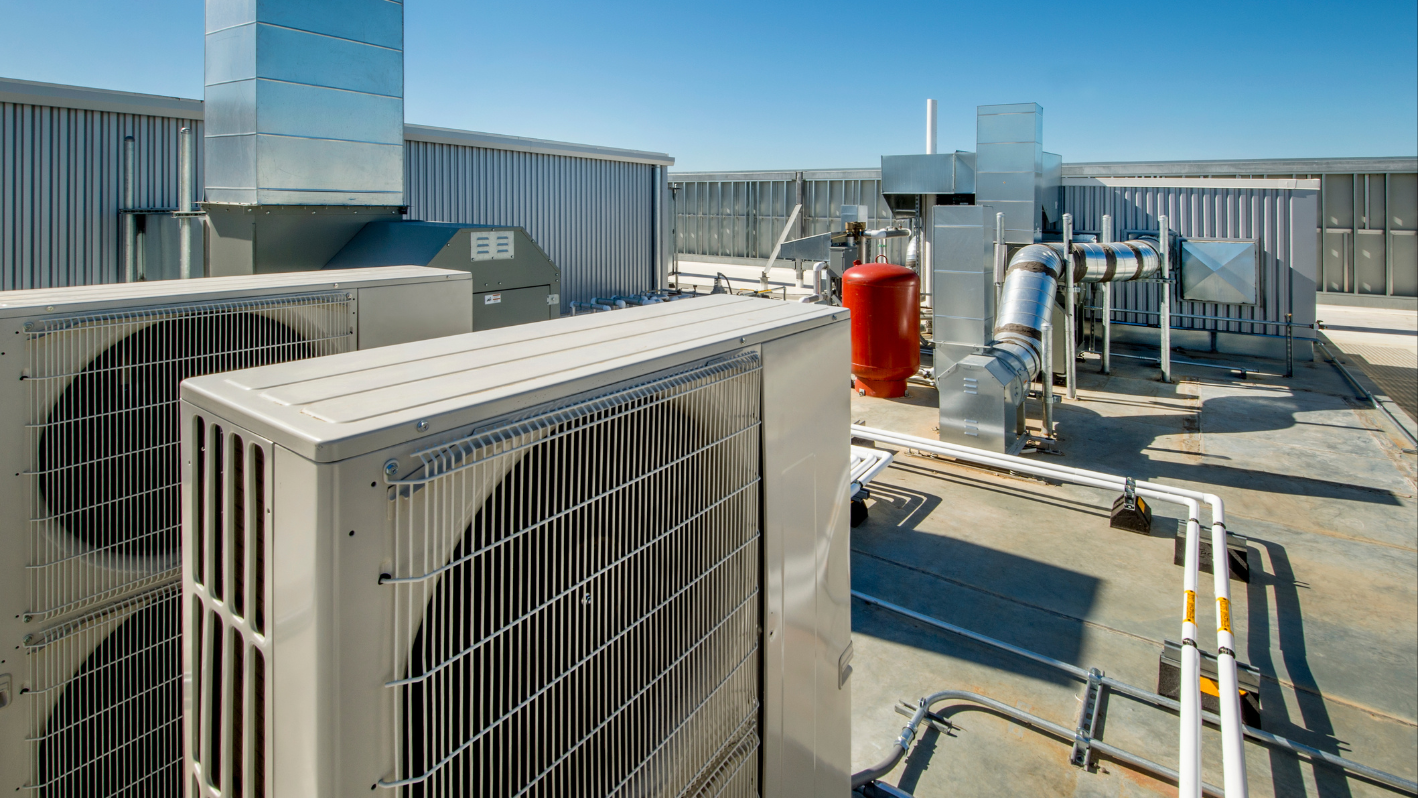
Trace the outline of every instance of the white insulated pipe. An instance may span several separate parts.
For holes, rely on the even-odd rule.
[[[1187,507],[1188,515],[1184,584],[1183,631],[1195,633],[1195,589],[1198,579],[1200,504],[1208,504],[1212,519],[1212,555],[1218,622],[1218,666],[1225,787],[1228,798],[1248,797],[1237,677],[1229,615],[1229,566],[1226,541],[1224,502],[1219,496],[1140,480],[1134,484],[1138,495]],[[1022,457],[997,453],[854,424],[851,428],[852,436],[929,452],[979,464],[988,465],[1092,487],[1125,491],[1126,478],[1105,473],[1033,461]],[[1194,637],[1184,638],[1181,698],[1181,725],[1179,776],[1193,791],[1178,791],[1181,796],[1200,795],[1200,732],[1201,724],[1199,656]]]
[[[926,99],[926,154],[937,154],[937,104],[935,99]]]

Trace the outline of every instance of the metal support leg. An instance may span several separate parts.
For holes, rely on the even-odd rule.
[[[1078,328],[1076,322],[1076,285],[1071,253],[1072,241],[1072,214],[1063,214],[1062,219],[1064,257],[1063,262],[1067,277],[1066,284],[1065,309],[1066,332],[1065,343],[1065,374],[1067,395],[1070,400],[1076,399],[1076,336]]]
[[[1102,325],[1103,329],[1102,354],[1102,374],[1110,374],[1111,338],[1112,289],[1110,283],[1101,283],[1101,288],[1103,295]],[[1105,214],[1102,218],[1102,243],[1113,243],[1112,217]]]
[[[1161,258],[1161,269],[1163,281],[1161,285],[1160,312],[1161,327],[1160,336],[1160,363],[1163,383],[1172,383],[1170,354],[1171,310],[1170,247],[1167,216],[1159,216],[1159,246]]]
[[[1095,668],[1090,668],[1084,694],[1080,701],[1079,713],[1075,729],[1076,734],[1069,763],[1087,770],[1091,769],[1093,757],[1092,743],[1096,736],[1098,722],[1101,715],[1100,708],[1106,688],[1102,682],[1103,673]]]
[[[1293,313],[1286,313],[1285,319],[1286,323],[1285,331],[1286,343],[1286,367],[1285,376],[1287,379],[1292,378],[1294,373],[1293,346]]]
[[[1042,336],[1044,368],[1041,375],[1042,389],[1041,394],[1043,407],[1042,414],[1044,436],[1050,440],[1054,439],[1053,418],[1053,364],[1052,323],[1046,320],[1043,324],[1042,331]]]

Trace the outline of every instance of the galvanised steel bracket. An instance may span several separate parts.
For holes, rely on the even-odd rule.
[[[1075,737],[1070,759],[1071,764],[1090,771],[1094,765],[1092,742],[1096,735],[1096,728],[1101,715],[1100,708],[1106,686],[1102,683],[1103,674],[1098,668],[1090,668],[1084,693],[1080,700],[1079,714],[1075,730]]]

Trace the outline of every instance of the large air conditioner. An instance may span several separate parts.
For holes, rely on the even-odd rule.
[[[335,796],[848,796],[850,759],[849,452],[849,323],[846,309],[718,296],[456,336],[431,342],[187,380],[183,386],[184,537],[195,556],[184,580],[187,758],[191,798],[331,798]]]
[[[470,275],[438,269],[398,267],[0,292],[0,477],[0,644],[0,793],[65,798],[181,795],[182,777],[179,606],[181,595],[178,387],[186,377],[471,331]]]

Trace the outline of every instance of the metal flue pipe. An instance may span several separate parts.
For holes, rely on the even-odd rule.
[[[1199,506],[1204,503],[1210,508],[1212,524],[1213,564],[1218,623],[1217,651],[1225,780],[1228,795],[1246,797],[1247,791],[1236,667],[1229,618],[1229,563],[1227,557],[1224,501],[1216,495],[1144,481],[1135,482],[1137,495],[1187,507],[1187,551],[1199,546]],[[965,461],[1083,485],[1120,491],[1126,489],[1126,478],[1099,472],[1056,465],[854,424],[850,429],[853,436],[941,455]],[[1199,731],[1200,726],[1199,651],[1185,651],[1196,646],[1195,603],[1198,557],[1192,555],[1184,571],[1183,622],[1183,682],[1197,685],[1183,688],[1182,727],[1179,774],[1190,784],[1200,784]]]
[[[936,100],[932,99],[927,99],[926,104],[926,154],[937,154],[937,107]]]

